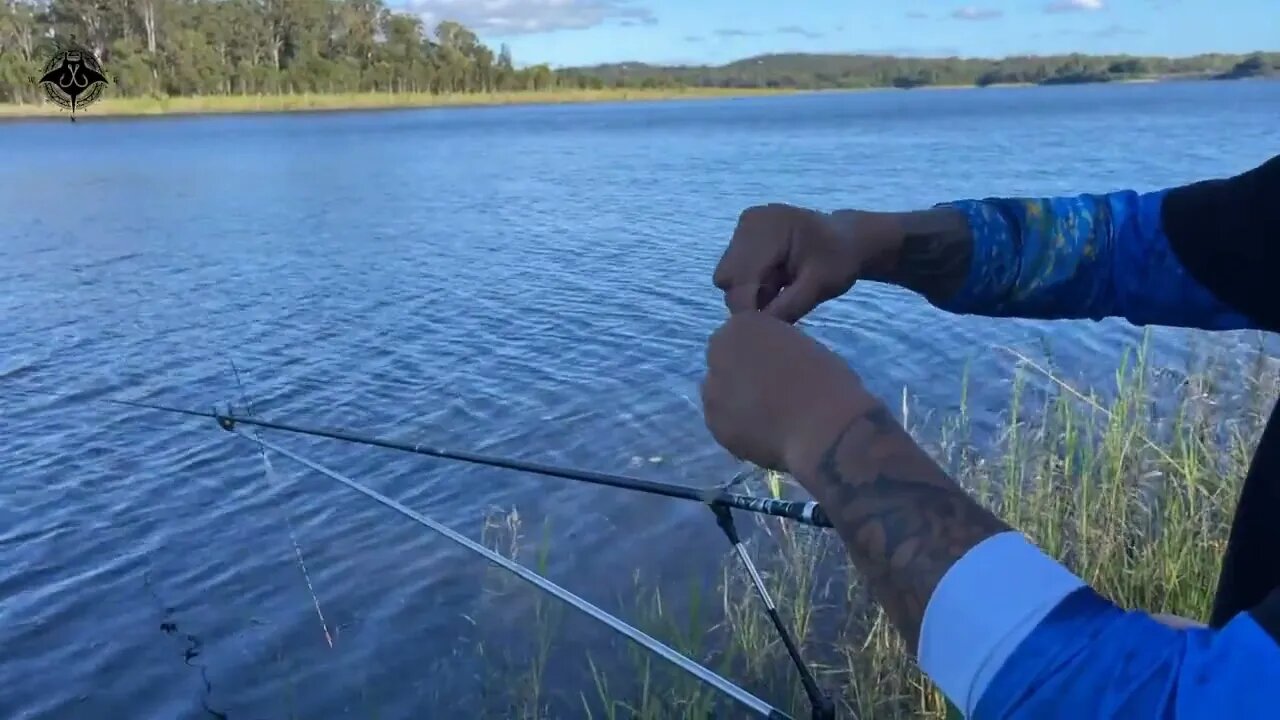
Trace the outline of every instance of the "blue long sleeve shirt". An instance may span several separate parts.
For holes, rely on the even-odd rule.
[[[1124,611],[1086,586],[1047,582],[1031,589],[1019,585],[1023,606],[1006,608],[1002,621],[983,588],[1018,577],[1052,576],[1051,560],[1031,558],[1020,572],[997,544],[959,562],[939,586],[951,588],[943,599],[931,600],[920,650],[922,662],[955,704],[978,720],[1047,718],[1280,718],[1280,520],[1280,423],[1270,422],[1256,453],[1237,511],[1210,628],[1171,629],[1142,612]],[[1119,317],[1140,325],[1154,324],[1219,330],[1280,327],[1280,282],[1274,249],[1280,241],[1280,161],[1280,156],[1241,176],[1146,193],[1130,191],[1051,198],[990,198],[947,203],[967,215],[974,242],[974,258],[964,288],[937,305],[956,313],[1047,319]]]
[[[1137,325],[1157,324],[1216,330],[1258,328],[1258,323],[1220,300],[1189,273],[1174,252],[1160,215],[1168,190],[1141,194],[1131,191],[1057,198],[996,198],[949,203],[967,215],[974,240],[974,258],[965,287],[941,306],[953,312],[1049,319],[1122,317]]]

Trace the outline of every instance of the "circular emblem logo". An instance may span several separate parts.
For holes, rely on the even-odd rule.
[[[45,64],[38,82],[50,101],[71,111],[73,122],[76,111],[86,108],[98,99],[109,82],[98,60],[91,51],[76,42],[73,35],[70,42],[60,44],[59,50]]]

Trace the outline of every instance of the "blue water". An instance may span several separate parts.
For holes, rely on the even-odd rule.
[[[202,408],[239,397],[231,361],[261,414],[501,454],[706,486],[726,479],[740,466],[712,443],[696,405],[705,339],[725,314],[709,277],[742,208],[771,200],[834,208],[910,209],[958,197],[1153,188],[1246,170],[1280,149],[1280,82],[1241,82],[841,94],[664,103],[401,111],[376,113],[0,124],[0,649],[0,718],[197,718],[206,704],[232,718],[455,717],[448,697],[469,687],[463,661],[483,628],[517,645],[528,640],[525,589],[494,598],[482,589],[482,562],[367,500],[280,460],[271,482],[252,448],[205,423],[116,408],[100,401],[122,396]],[[477,538],[490,508],[518,508],[528,541],[554,540],[548,574],[587,598],[613,608],[637,571],[678,588],[711,572],[724,547],[704,509],[677,502],[326,442],[284,437],[277,439]],[[897,407],[904,386],[935,417],[955,410],[966,364],[979,428],[993,428],[1007,405],[1013,359],[1000,345],[1044,353],[1070,378],[1102,385],[1141,332],[1117,322],[1041,323],[948,317],[903,291],[867,283],[815,314],[808,326],[843,353],[873,389]],[[1198,334],[1162,328],[1154,334],[1159,361],[1177,365]],[[328,647],[290,539],[291,521],[335,645]],[[1216,346],[1249,345],[1253,335],[1215,336]],[[184,663],[188,632],[201,644],[193,666]],[[607,636],[592,628],[579,644]]]

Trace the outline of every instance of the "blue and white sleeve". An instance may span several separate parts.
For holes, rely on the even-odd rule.
[[[1014,530],[991,537],[970,550],[946,573],[927,604],[918,647],[919,664],[964,716],[977,720],[1075,720],[1082,718],[1190,719],[1228,717],[1265,717],[1273,715],[1280,681],[1280,647],[1249,613],[1242,613],[1220,630],[1170,628],[1145,613],[1121,610]]]
[[[1217,330],[1252,328],[1258,324],[1221,301],[1187,272],[1174,252],[1162,226],[1161,207],[1167,190],[1141,194],[1133,191],[1051,198],[993,198],[946,203],[967,215],[974,243],[974,253],[967,281],[957,294],[937,306],[961,314],[1049,319],[1121,317],[1139,325],[1155,324]]]

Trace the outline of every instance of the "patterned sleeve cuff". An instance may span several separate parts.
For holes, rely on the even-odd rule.
[[[965,284],[954,296],[937,304],[941,309],[962,314],[985,314],[1001,304],[1000,299],[1008,296],[1017,278],[1020,240],[1017,235],[1017,228],[996,204],[977,200],[964,200],[939,205],[960,211],[966,216],[974,244],[973,257]]]
[[[955,295],[937,306],[956,313],[1037,319],[1060,319],[1122,317],[1134,323],[1218,329],[1257,327],[1251,320],[1233,311],[1187,274],[1172,249],[1160,223],[1164,191],[1143,194],[1123,191],[1108,194],[1042,198],[993,198],[946,203],[967,216],[974,245],[973,259],[965,286]]]
[[[1115,313],[1110,264],[1114,238],[1111,209],[1106,196],[1085,196],[1054,198],[990,198],[978,201],[968,200],[950,204],[968,215],[974,245],[973,264],[965,287],[943,307],[947,310],[992,316],[1048,319],[1089,317],[1096,319]]]

